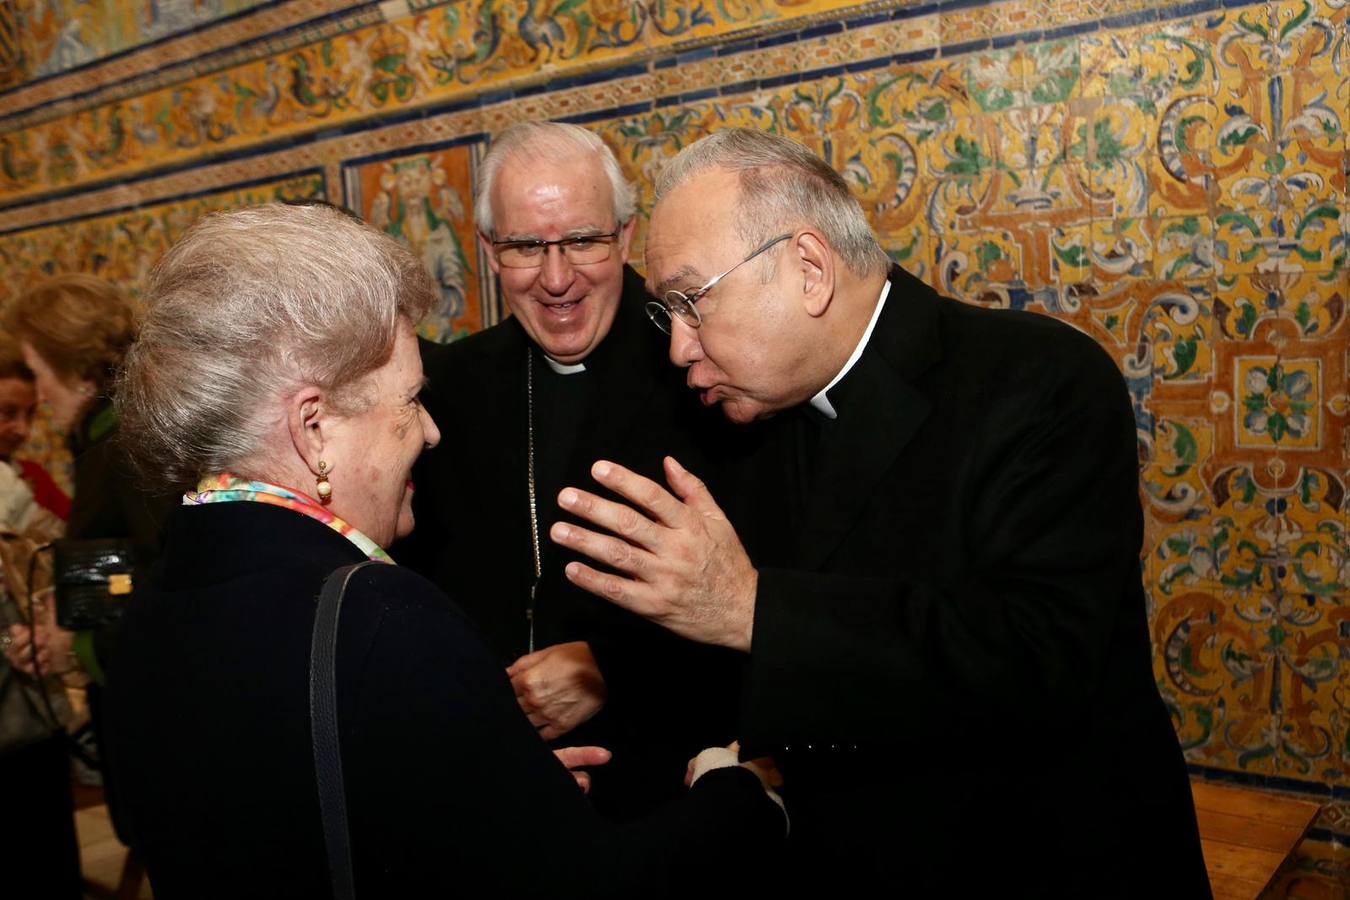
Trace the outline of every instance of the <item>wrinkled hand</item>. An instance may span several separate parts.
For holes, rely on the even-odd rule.
[[[63,674],[71,670],[71,650],[74,633],[53,625],[38,625],[35,634],[25,625],[11,625],[8,630],[9,644],[3,649],[9,664],[18,671],[30,676],[34,675],[33,656],[33,644],[36,643],[37,662],[44,675]]]
[[[602,534],[559,521],[550,530],[552,540],[619,571],[621,575],[602,573],[582,563],[572,562],[565,569],[568,580],[600,597],[650,619],[688,639],[749,651],[758,576],[733,528],[701,480],[667,456],[664,469],[674,495],[652,481],[610,462],[598,461],[592,468],[593,477],[601,484],[635,504],[635,509],[571,487],[559,494],[559,505],[612,534]]]
[[[583,793],[588,793],[591,785],[590,773],[583,771],[579,771],[579,767],[602,765],[610,761],[612,755],[609,750],[596,746],[583,746],[563,748],[554,751],[555,757],[570,771]]]
[[[518,659],[507,669],[518,703],[545,740],[552,740],[572,730],[598,713],[608,697],[604,680],[588,644],[579,641],[551,646]]]

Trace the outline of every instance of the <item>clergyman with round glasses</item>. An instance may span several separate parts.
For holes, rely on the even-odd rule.
[[[646,245],[647,276],[657,299],[648,306],[690,388],[734,422],[780,429],[775,450],[735,485],[757,500],[753,516],[741,517],[677,455],[656,480],[601,459],[590,473],[618,502],[578,481],[559,498],[587,527],[555,526],[550,538],[595,560],[567,568],[573,582],[693,640],[738,649],[746,663],[741,744],[748,756],[773,755],[786,779],[783,795],[793,819],[788,857],[795,894],[832,897],[1207,898],[1210,894],[1183,753],[1155,678],[1140,557],[1143,534],[1134,408],[1119,368],[1098,343],[1066,324],[1028,311],[982,309],[946,298],[889,260],[843,176],[806,148],[772,132],[727,128],[686,146],[659,174]],[[766,528],[777,529],[776,553],[747,553],[741,540]]]
[[[613,752],[610,762],[592,773],[592,798],[598,809],[620,819],[641,814],[682,792],[685,765],[694,752],[734,741],[738,661],[733,653],[685,641],[637,616],[604,603],[566,581],[562,569],[575,556],[547,540],[549,527],[566,516],[555,501],[563,485],[583,479],[595,458],[615,458],[655,476],[666,453],[685,454],[702,466],[724,424],[687,393],[680,372],[667,361],[663,336],[650,326],[643,307],[650,300],[641,277],[627,265],[636,224],[634,191],[604,141],[578,125],[527,122],[497,134],[477,171],[475,215],[480,241],[511,315],[506,321],[448,346],[424,345],[424,366],[430,380],[425,403],[446,434],[439,447],[422,455],[414,472],[417,531],[394,555],[432,579],[474,617],[507,668],[521,706],[543,737],[559,746],[600,745]]]

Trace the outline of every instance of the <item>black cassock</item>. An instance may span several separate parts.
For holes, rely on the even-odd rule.
[[[743,654],[688,642],[569,584],[562,569],[575,556],[551,543],[548,528],[558,520],[579,521],[559,509],[556,494],[569,485],[605,494],[589,473],[598,458],[616,462],[664,485],[662,457],[672,455],[715,487],[722,484],[710,461],[746,438],[715,411],[702,409],[669,358],[666,337],[648,321],[643,308],[649,298],[637,273],[626,268],[623,296],[610,333],[584,361],[585,372],[564,375],[554,372],[514,318],[446,347],[423,345],[423,360],[429,380],[425,404],[443,433],[440,446],[423,454],[414,471],[416,528],[412,536],[391,549],[395,559],[429,577],[470,614],[506,666],[529,650],[530,623],[527,614],[534,571],[528,488],[527,357],[532,355],[536,496],[542,575],[534,606],[534,648],[580,640],[590,642],[610,694],[605,708],[595,719],[554,742],[557,747],[596,743],[614,751],[614,760],[594,773],[592,797],[600,810],[623,820],[681,795],[686,762],[700,749],[734,741]]]
[[[773,753],[784,768],[800,884],[864,897],[918,891],[913,896],[1209,897],[1184,760],[1154,680],[1139,555],[1143,535],[1134,418],[1123,380],[1111,360],[1091,339],[1046,316],[975,308],[946,299],[898,268],[892,270],[890,293],[864,354],[829,396],[839,418],[828,421],[807,406],[778,416],[771,447],[746,466],[735,501],[741,533],[761,570],[741,737],[747,752]]]

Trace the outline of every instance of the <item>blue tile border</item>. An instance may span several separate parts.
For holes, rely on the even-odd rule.
[[[896,16],[892,13],[883,13],[876,14],[855,19],[849,20],[849,29],[868,27],[873,25],[882,24],[889,21],[893,21]]]
[[[1266,788],[1328,800],[1350,801],[1350,785],[1334,785],[1323,782],[1231,770],[1192,764],[1188,764],[1188,769],[1192,775],[1207,781],[1222,782],[1251,787]]]
[[[951,45],[939,45],[942,57],[946,58],[950,56],[963,56],[992,48],[992,38],[984,38]]]
[[[1076,36],[1101,30],[1100,23],[1093,21],[1079,23],[1074,23],[1045,31],[1040,38],[1045,41],[1053,41]]]
[[[619,107],[593,111],[560,118],[556,120],[573,124],[584,125],[613,118],[620,118],[649,112],[653,108],[654,104],[648,100]]]
[[[266,184],[272,184],[310,175],[318,175],[321,180],[325,199],[332,201],[332,186],[328,185],[326,176],[322,167],[311,167],[305,169],[223,185],[122,206],[103,209],[55,220],[0,230],[0,238],[13,234],[66,225],[97,218],[133,212],[146,208],[181,202],[219,193],[242,190]]]
[[[917,18],[939,12],[940,8],[940,3],[929,3],[908,7],[904,7],[893,12],[891,15],[892,20],[901,21],[913,18]]]
[[[1001,49],[1023,43],[1033,43],[1043,39],[1044,31],[1032,31],[1030,32],[995,35],[991,40],[992,49]]]
[[[843,33],[845,29],[845,20],[838,20],[831,22],[823,23],[797,32],[799,41],[804,41],[835,34]]]
[[[424,153],[430,153],[476,143],[487,143],[490,135],[481,132],[460,136],[443,140],[396,148],[362,156],[342,160],[340,166],[345,179],[346,170],[396,158]]]

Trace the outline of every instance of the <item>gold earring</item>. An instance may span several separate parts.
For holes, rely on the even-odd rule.
[[[320,501],[326,504],[331,500],[332,492],[332,486],[328,479],[328,474],[329,468],[327,462],[319,459],[318,466],[318,476],[316,479],[317,493]]]

